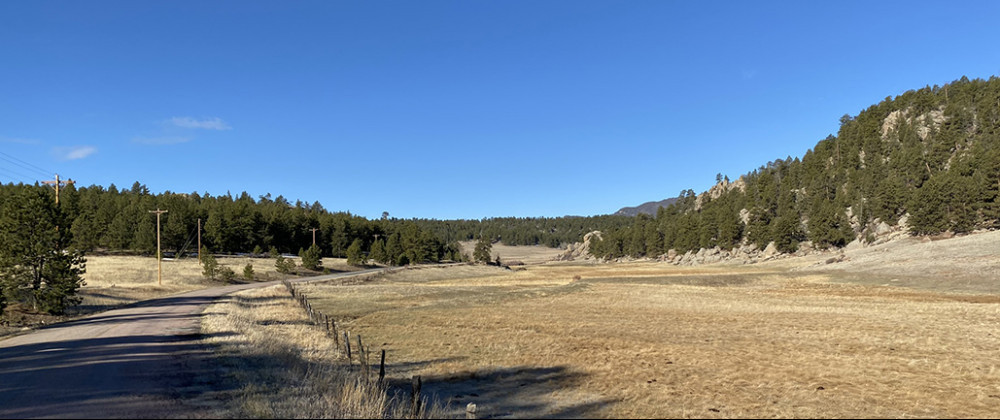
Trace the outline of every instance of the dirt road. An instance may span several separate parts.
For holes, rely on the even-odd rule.
[[[211,288],[143,302],[136,305],[41,329],[32,333],[0,341],[0,418],[52,417],[65,418],[165,418],[218,417],[222,406],[219,398],[229,385],[224,380],[225,375],[214,362],[211,348],[203,344],[200,329],[201,316],[206,306],[219,296],[241,290],[276,284],[271,282]],[[378,269],[301,279],[295,282],[323,280],[372,272]]]

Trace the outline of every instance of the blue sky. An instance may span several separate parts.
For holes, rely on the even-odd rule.
[[[138,180],[154,191],[273,194],[375,219],[384,211],[401,218],[463,219],[606,214],[623,207],[675,196],[683,189],[706,190],[719,172],[734,178],[778,157],[801,156],[820,139],[837,132],[839,118],[911,89],[1000,74],[1000,2],[850,2],[508,1],[212,2],[0,1],[0,171],[0,182],[33,182],[61,174],[82,184],[127,187]]]

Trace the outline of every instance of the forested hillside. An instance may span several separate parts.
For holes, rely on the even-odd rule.
[[[903,222],[913,234],[962,233],[981,228],[991,229],[1000,226],[1000,78],[969,80],[965,77],[949,84],[908,91],[894,98],[889,97],[854,116],[844,115],[837,135],[827,137],[801,157],[774,160],[731,183],[725,180],[700,196],[689,190],[681,195],[678,202],[661,210],[653,217],[639,214],[629,227],[605,232],[602,240],[591,244],[591,253],[603,258],[657,256],[671,249],[681,252],[715,246],[726,249],[742,244],[755,244],[761,248],[773,241],[780,251],[793,252],[802,241],[810,241],[817,247],[840,247],[854,240],[871,240],[874,228],[882,222],[892,225]]]
[[[635,207],[624,207],[620,209],[614,214],[634,217],[640,214],[655,215],[660,207],[667,207],[676,202],[679,198],[669,198],[664,200],[647,202]]]

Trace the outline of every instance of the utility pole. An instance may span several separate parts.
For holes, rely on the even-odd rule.
[[[312,238],[312,245],[315,246],[316,244],[316,231],[319,229],[315,228],[313,228],[308,230],[311,230],[313,235]]]
[[[60,181],[59,175],[55,174],[55,181],[42,181],[43,184],[53,185],[55,189],[56,195],[55,203],[58,207],[59,204],[60,188],[63,183],[67,185],[76,183],[74,180],[70,179],[64,181]]]
[[[165,210],[160,210],[158,207],[157,210],[151,210],[147,212],[151,213],[155,213],[157,217],[157,248],[158,270],[158,285],[162,285],[162,257],[161,253],[160,230],[160,215],[169,211]],[[200,251],[199,256],[200,258]]]
[[[201,219],[199,216],[198,221],[198,264],[201,264]]]
[[[69,179],[64,181],[60,181],[59,175],[55,174],[55,181],[44,181],[41,183],[46,184],[53,185],[55,189],[55,202],[57,209],[59,206],[60,188],[63,183],[67,185],[76,183],[71,179]],[[55,230],[59,231],[60,227],[57,225]],[[59,245],[61,246],[61,242]]]
[[[199,217],[197,220],[198,224],[197,224],[198,258],[199,264],[202,264],[202,256],[201,235],[201,220]]]

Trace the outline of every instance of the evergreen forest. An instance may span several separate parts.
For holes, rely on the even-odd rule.
[[[595,229],[613,229],[628,226],[632,218],[616,216],[541,218],[495,218],[474,220],[396,219],[384,214],[381,219],[371,220],[345,212],[329,212],[319,203],[290,202],[283,197],[262,196],[255,199],[244,192],[235,197],[230,194],[214,196],[208,194],[166,192],[153,195],[145,185],[135,182],[129,189],[95,186],[77,188],[71,184],[61,189],[59,205],[51,199],[32,202],[36,212],[46,212],[57,219],[52,225],[65,226],[60,235],[64,247],[91,253],[154,255],[156,248],[156,217],[150,210],[167,210],[161,216],[161,243],[163,251],[169,255],[190,254],[197,251],[197,236],[200,218],[202,245],[212,253],[265,255],[273,251],[294,255],[311,247],[315,230],[316,243],[322,257],[350,257],[352,244],[355,256],[359,251],[375,261],[392,265],[447,261],[464,261],[472,257],[462,254],[457,242],[484,238],[510,245],[544,245],[554,247],[579,240],[586,233]],[[25,202],[27,196],[55,196],[50,186],[7,184],[0,186],[0,202],[16,206]]]

